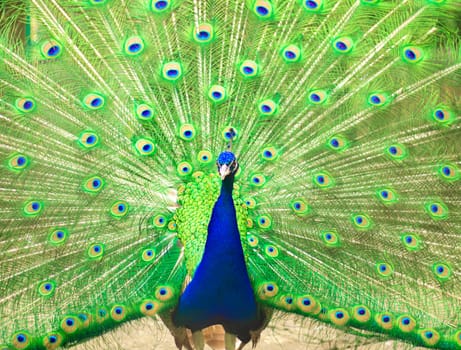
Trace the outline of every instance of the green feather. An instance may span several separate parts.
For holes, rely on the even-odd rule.
[[[177,339],[185,336],[167,318],[199,263],[205,248],[207,228],[220,185],[214,164],[217,154],[230,146],[240,165],[233,194],[248,271],[259,305],[327,323],[326,340],[336,327],[355,336],[353,342],[393,339],[419,346],[453,349],[461,348],[461,245],[461,116],[461,64],[459,30],[460,7],[456,0],[321,0],[306,1],[260,0],[151,0],[63,0],[5,1],[0,4],[0,339],[2,349],[53,349],[99,335],[139,317],[160,315]],[[274,314],[274,325],[284,317]],[[110,336],[104,346],[113,347]]]

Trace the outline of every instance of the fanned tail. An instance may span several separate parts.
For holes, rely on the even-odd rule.
[[[461,348],[460,292],[461,166],[460,90],[459,5],[455,0],[408,0],[218,1],[112,1],[36,0],[0,3],[3,27],[0,31],[0,253],[0,341],[15,349],[51,349],[102,333],[130,319],[172,311],[188,274],[190,278],[202,255],[206,229],[220,178],[213,176],[216,157],[233,137],[233,148],[240,165],[234,197],[247,264],[257,299],[265,306],[318,319],[353,334],[397,338],[417,345],[450,349]],[[24,33],[16,24],[27,23]]]

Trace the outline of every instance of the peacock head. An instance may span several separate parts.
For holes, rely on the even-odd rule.
[[[237,160],[237,159],[233,153],[229,151],[223,151],[219,156],[217,160],[217,165],[219,174],[222,180],[224,180],[227,176],[231,175],[235,175],[239,167]]]

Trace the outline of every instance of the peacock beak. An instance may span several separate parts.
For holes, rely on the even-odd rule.
[[[226,176],[230,174],[231,170],[229,166],[230,165],[225,164],[218,166],[218,171],[220,176],[222,180],[224,180]]]

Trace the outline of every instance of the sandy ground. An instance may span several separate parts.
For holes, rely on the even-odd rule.
[[[420,349],[407,344],[391,341],[383,341],[382,339],[358,337],[324,325],[318,322],[304,319],[296,316],[279,318],[272,322],[262,334],[261,340],[255,350],[310,350],[319,349],[324,350],[328,349],[386,350]],[[139,320],[133,321],[103,336],[72,347],[72,350],[94,350],[98,349],[123,350],[177,350],[172,337],[168,331],[159,320],[146,318]],[[247,345],[244,350],[250,350],[252,345]],[[213,349],[207,346],[208,350]]]

